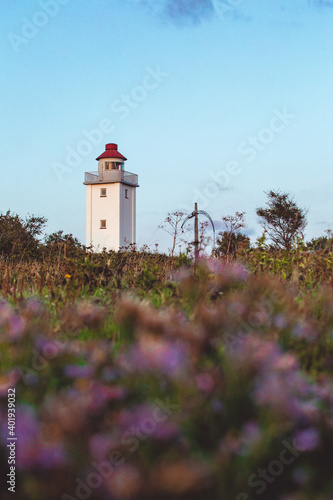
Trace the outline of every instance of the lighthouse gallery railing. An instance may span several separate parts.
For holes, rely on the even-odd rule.
[[[88,184],[97,183],[95,184],[106,182],[114,183],[115,182],[124,182],[133,185],[138,185],[138,175],[126,171],[116,170],[112,170],[108,171],[103,171],[85,172],[85,183],[90,183]]]

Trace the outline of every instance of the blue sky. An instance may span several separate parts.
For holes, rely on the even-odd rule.
[[[84,172],[97,169],[96,157],[103,152],[106,142],[117,142],[121,153],[128,157],[127,170],[138,174],[140,186],[137,199],[137,242],[153,246],[157,241],[164,250],[171,244],[166,233],[157,228],[169,212],[179,210],[190,211],[195,201],[217,221],[236,211],[245,211],[252,240],[262,232],[254,210],[266,200],[264,190],[279,189],[291,193],[299,205],[309,209],[306,238],[310,239],[333,227],[333,199],[331,193],[333,148],[332,134],[333,90],[333,1],[308,0],[177,0],[94,0],[87,2],[76,0],[11,0],[2,2],[1,23],[1,106],[0,124],[2,179],[0,186],[0,212],[43,215],[48,219],[47,233],[62,229],[85,241],[85,188],[82,183]]]

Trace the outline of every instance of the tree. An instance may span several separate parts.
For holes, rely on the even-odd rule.
[[[289,194],[271,190],[267,193],[268,199],[266,208],[259,207],[256,212],[259,217],[259,221],[265,231],[268,235],[275,247],[283,248],[289,251],[297,236],[302,233],[306,226],[307,222],[306,218],[307,210],[299,208]]]
[[[181,228],[182,224],[185,219],[187,215],[185,213],[178,211],[172,213],[168,213],[168,214],[163,223],[157,227],[162,229],[172,236],[172,246],[170,250],[171,256],[173,257],[177,243],[183,240],[181,236],[184,232],[188,231],[188,227],[185,227],[182,231]]]
[[[84,249],[78,239],[71,234],[63,234],[63,230],[56,232],[49,235],[45,238],[45,243],[43,249],[43,253],[51,257],[54,256],[74,257],[80,255]]]
[[[245,218],[245,212],[236,212],[235,215],[229,215],[221,218],[225,226],[225,230],[218,233],[218,239],[217,237],[216,247],[213,252],[213,255],[217,257],[224,256],[231,256],[235,257],[240,248],[243,247],[248,248],[250,244],[250,239],[246,235],[241,233],[240,230],[246,227]]]
[[[219,237],[217,240],[217,245],[214,251],[214,255],[218,257],[223,256],[231,256],[236,259],[238,253],[242,250],[250,249],[250,238],[242,233],[231,233],[231,235],[228,231],[224,231],[219,233]]]
[[[246,228],[245,216],[245,212],[236,212],[235,215],[229,215],[221,218],[224,223],[226,228],[227,229],[219,232],[217,241],[217,245],[214,251],[214,256],[226,256],[231,255],[234,257],[236,257],[238,251],[242,248],[248,248],[250,245],[250,239],[246,235],[241,233],[240,230]]]
[[[6,214],[0,214],[0,254],[6,257],[28,260],[31,258],[36,258],[38,255],[40,242],[38,238],[41,234],[47,221],[44,217],[29,216],[24,219],[8,210]]]

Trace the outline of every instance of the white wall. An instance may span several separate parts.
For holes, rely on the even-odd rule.
[[[95,184],[87,185],[87,206],[86,244],[90,246],[92,244],[95,251],[100,251],[105,247],[108,249],[119,249],[120,223],[120,183],[115,183],[111,184]],[[106,188],[107,192],[107,197],[101,197],[100,192],[101,188]],[[100,229],[100,220],[106,220],[106,229]]]
[[[131,243],[135,243],[136,237],[136,188],[122,183],[102,183],[98,184],[90,184],[86,186],[86,246],[93,245],[95,251],[102,251],[103,248],[116,250]],[[101,188],[105,188],[107,191],[107,197],[101,197],[100,192]],[[100,220],[106,220],[106,229],[100,229]],[[125,189],[128,189],[128,200],[125,196]]]
[[[136,188],[132,186],[121,184],[120,208],[121,212],[120,237],[120,246],[125,246],[131,243],[135,243],[136,239],[136,216],[135,212],[136,206]],[[128,198],[125,197],[125,192],[126,188],[128,191]]]

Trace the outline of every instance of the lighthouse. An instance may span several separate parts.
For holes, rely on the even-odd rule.
[[[125,171],[125,161],[128,159],[119,152],[117,144],[111,143],[106,145],[105,151],[97,158],[98,164],[98,171],[85,173],[86,197],[86,245],[92,247],[94,251],[100,252],[104,249],[118,251],[120,248],[136,242],[136,189],[138,185],[138,175]]]

